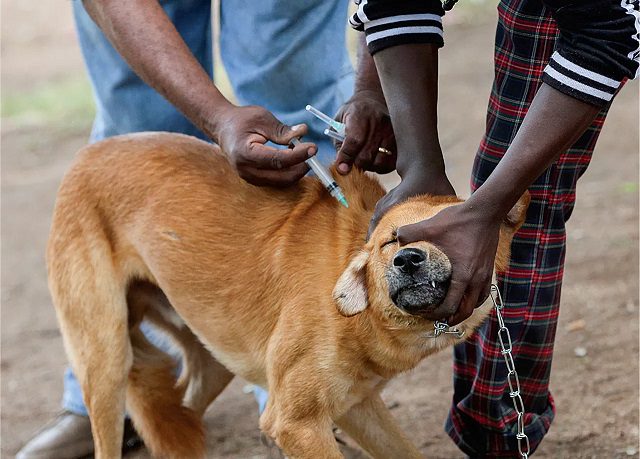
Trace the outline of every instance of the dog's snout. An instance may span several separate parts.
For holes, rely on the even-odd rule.
[[[397,252],[393,260],[393,265],[404,273],[410,274],[416,271],[426,263],[427,255],[424,251],[413,248],[405,248]]]

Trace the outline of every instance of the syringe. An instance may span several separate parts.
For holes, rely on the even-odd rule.
[[[310,105],[307,105],[305,109],[335,130],[338,134],[344,135],[345,133],[346,125],[342,123],[337,121]]]
[[[345,136],[344,135],[330,129],[326,129],[322,132],[329,137],[339,142],[344,142],[345,138]]]
[[[348,204],[341,189],[335,181],[328,170],[323,166],[315,156],[313,156],[305,161],[320,180],[330,194],[344,206],[348,208]],[[295,146],[301,142],[296,138],[294,138],[290,142]]]

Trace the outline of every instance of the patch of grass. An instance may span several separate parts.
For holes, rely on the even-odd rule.
[[[624,182],[618,185],[620,191],[624,193],[637,194],[639,189],[639,186],[637,182]]]
[[[59,81],[53,81],[29,91],[15,92],[3,91],[1,106],[2,117],[18,124],[27,123],[54,123],[80,119],[92,119],[95,113],[94,105],[89,82],[84,78],[77,78]]]

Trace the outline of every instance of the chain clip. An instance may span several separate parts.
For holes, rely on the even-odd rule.
[[[435,321],[433,325],[434,325],[434,331],[426,336],[432,338],[436,338],[443,334],[452,334],[457,335],[457,338],[462,338],[465,334],[465,330],[460,330],[455,327],[449,327],[446,322]]]

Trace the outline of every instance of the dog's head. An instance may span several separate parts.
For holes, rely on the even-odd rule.
[[[379,223],[362,251],[354,257],[340,277],[334,290],[334,296],[340,313],[346,316],[352,316],[371,308],[389,318],[413,322],[421,322],[445,319],[456,311],[444,311],[441,304],[447,293],[452,272],[452,266],[446,254],[428,241],[419,241],[400,247],[395,236],[397,228],[430,218],[446,207],[456,205],[463,201],[455,197],[420,196],[406,201],[389,210]],[[528,192],[516,204],[502,224],[496,258],[496,270],[503,270],[507,265],[512,237],[524,221],[529,201]]]

